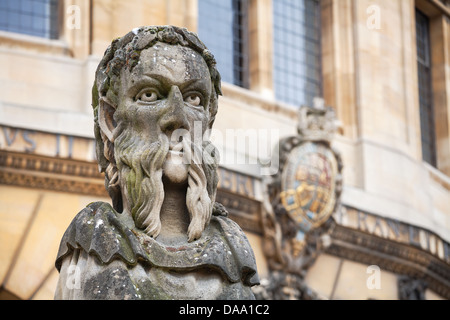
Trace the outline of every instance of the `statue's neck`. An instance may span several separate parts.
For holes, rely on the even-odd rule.
[[[162,205],[160,214],[161,226],[161,231],[156,240],[164,244],[169,244],[174,245],[187,242],[187,232],[190,221],[189,213],[186,204],[186,200],[187,184],[171,184],[163,179],[164,185],[164,200]]]

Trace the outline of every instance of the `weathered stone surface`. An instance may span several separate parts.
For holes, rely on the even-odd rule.
[[[254,255],[247,238],[238,225],[227,217],[224,207],[215,202],[218,180],[218,152],[208,139],[207,130],[212,128],[218,108],[218,97],[221,93],[220,76],[215,66],[214,57],[194,33],[173,26],[139,27],[111,43],[97,69],[93,92],[93,104],[95,119],[96,152],[100,170],[105,173],[105,185],[114,206],[101,202],[91,203],[75,217],[62,239],[56,262],[60,277],[55,298],[60,299],[254,299],[251,286],[259,283]]]
[[[240,227],[225,216],[214,216],[201,239],[176,247],[163,245],[136,229],[128,217],[115,211],[108,203],[98,202],[89,205],[76,216],[63,237],[56,261],[56,268],[64,275],[73,263],[65,257],[76,257],[78,268],[84,268],[79,264],[82,259],[89,267],[75,280],[75,269],[68,273],[74,276],[73,281],[80,281],[79,289],[74,287],[70,292],[74,298],[93,299],[204,299],[252,299],[251,290],[240,284],[241,279],[248,287],[259,283],[255,267],[255,262],[249,242]],[[62,294],[61,298],[66,299],[66,295]],[[71,281],[70,276],[66,281]]]

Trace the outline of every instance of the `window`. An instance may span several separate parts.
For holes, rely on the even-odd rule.
[[[421,11],[416,10],[416,41],[417,51],[418,73],[418,86],[419,94],[420,116],[421,131],[422,153],[423,160],[432,165],[432,166],[436,166],[436,143],[432,91],[431,64],[430,50],[429,22],[428,17],[424,15]]]
[[[46,38],[55,39],[58,37],[58,0],[0,0],[0,30],[2,30],[19,33]]]
[[[273,20],[274,24],[273,41],[274,65],[273,64],[274,85],[275,99],[299,106],[304,104],[308,105],[312,105],[314,96],[322,96],[321,63],[321,53],[320,4],[319,0],[273,0]]]
[[[199,0],[198,5],[199,10],[198,33],[200,38],[214,55],[217,62],[217,67],[221,75],[223,81],[247,88],[249,87],[248,78],[248,7],[248,0]]]

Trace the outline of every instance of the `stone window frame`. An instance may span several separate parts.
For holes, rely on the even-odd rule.
[[[273,0],[249,0],[249,77],[249,89],[259,94],[261,98],[283,105],[292,106],[284,102],[275,99],[274,76],[273,65],[274,61],[273,38],[274,34],[273,29]],[[323,95],[324,80],[323,75],[323,42],[324,28],[320,29],[321,37],[320,45],[321,75],[321,94]],[[320,1],[320,18],[323,19],[323,1]],[[298,108],[300,106],[293,106]]]
[[[312,106],[315,97],[322,98],[323,94],[322,65],[322,53],[321,40],[322,36],[321,19],[321,0],[307,0],[290,2],[285,0],[272,0],[273,11],[274,45],[273,53],[274,87],[274,93],[277,99],[289,103],[298,107],[305,105]],[[276,47],[280,45],[281,51]],[[303,33],[298,31],[302,29]],[[295,24],[296,28],[292,28]]]
[[[48,38],[1,30],[0,31],[0,42],[2,46],[16,48],[22,50],[53,55],[68,56],[73,58],[84,59],[88,57],[92,52],[92,0],[58,0],[57,5],[57,11],[58,21],[55,32],[58,36],[54,38]],[[70,23],[68,23],[68,19],[74,18],[76,13],[77,22],[81,27],[77,28],[71,27]]]
[[[245,89],[249,89],[249,23],[248,19],[249,13],[249,0],[229,0],[229,3],[219,1],[215,2],[210,0],[198,0],[197,5],[198,28],[197,32],[204,43],[213,53],[216,52],[216,58],[220,72],[221,67],[226,70],[222,70],[222,81],[226,82]],[[212,27],[219,25],[226,25],[230,16],[233,22],[230,29],[222,35],[212,33]],[[210,8],[214,6],[216,10],[210,14],[205,14],[206,12],[199,12],[204,8]],[[220,55],[225,51],[226,55]],[[222,56],[225,59],[221,63]],[[201,19],[205,16],[205,20]],[[220,33],[220,26],[218,32]],[[223,52],[217,52],[218,50]]]
[[[436,168],[437,160],[435,125],[434,107],[432,89],[432,73],[431,54],[432,50],[431,45],[430,22],[428,17],[420,10],[417,7],[415,11],[416,39],[416,51],[418,75],[418,89],[419,97],[420,121],[422,156],[423,160]]]
[[[8,32],[27,35],[35,37],[54,40],[59,38],[60,34],[61,19],[62,17],[60,7],[61,9],[61,3],[56,0],[41,0],[34,2],[26,2],[23,0],[20,2],[16,1],[3,4],[1,9],[8,18],[7,19],[6,24],[0,23],[1,30]],[[37,26],[36,24],[37,20],[44,24]],[[35,11],[44,9],[47,12],[41,12]],[[15,6],[11,7],[12,2]]]
[[[445,66],[450,64],[450,56],[445,52],[450,45],[449,35],[450,29],[450,2],[447,0],[447,7],[442,1],[432,0],[415,0],[415,8],[428,17],[429,21],[430,44],[431,50],[432,101],[434,110],[434,117],[436,152],[436,168],[448,176],[450,176],[450,93],[446,91],[450,84],[449,74],[446,74]],[[414,34],[414,38],[416,37],[415,30],[413,30]]]

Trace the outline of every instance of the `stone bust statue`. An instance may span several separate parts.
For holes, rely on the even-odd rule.
[[[95,119],[96,152],[100,170],[105,173],[105,186],[112,199],[112,206],[104,202],[91,203],[75,217],[62,238],[55,265],[60,275],[54,299],[255,299],[250,287],[259,283],[254,255],[247,238],[238,225],[228,218],[225,208],[215,201],[218,178],[218,153],[208,139],[208,130],[212,127],[218,107],[218,97],[221,93],[219,73],[215,67],[214,57],[194,33],[174,26],[152,26],[135,29],[123,37],[114,40],[107,50],[97,69],[93,91],[93,104]]]

